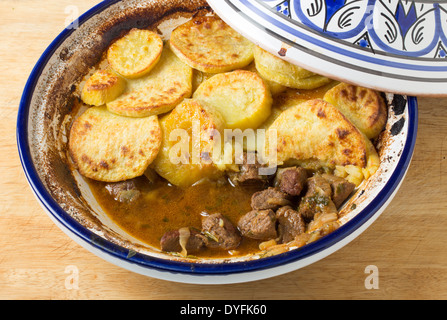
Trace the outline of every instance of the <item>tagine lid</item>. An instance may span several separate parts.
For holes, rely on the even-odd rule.
[[[230,26],[262,48],[290,62],[327,77],[387,92],[416,96],[447,96],[447,4],[435,1],[368,0],[208,0],[209,6]]]

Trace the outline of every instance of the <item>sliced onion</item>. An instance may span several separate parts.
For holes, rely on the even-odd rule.
[[[188,228],[183,228],[179,229],[179,242],[182,249],[181,255],[185,257],[187,256],[187,251],[186,247],[190,237],[190,229]]]

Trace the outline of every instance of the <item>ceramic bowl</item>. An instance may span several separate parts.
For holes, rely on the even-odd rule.
[[[67,164],[67,136],[73,103],[72,93],[78,83],[100,59],[102,54],[112,39],[116,38],[124,31],[134,27],[141,28],[156,24],[161,32],[172,29],[175,25],[190,18],[199,11],[211,10],[203,0],[117,1],[108,0],[101,3],[87,12],[76,21],[77,28],[67,28],[53,41],[37,63],[25,87],[18,114],[17,131],[17,142],[21,160],[28,182],[39,202],[57,226],[78,244],[107,261],[134,272],[155,278],[184,283],[209,284],[223,284],[253,281],[268,278],[296,270],[315,262],[340,249],[358,236],[379,217],[396,193],[408,169],[413,153],[417,130],[417,103],[416,98],[398,95],[387,94],[390,110],[388,124],[379,141],[379,150],[382,163],[379,171],[360,188],[343,210],[342,225],[340,229],[321,239],[298,250],[267,258],[261,258],[255,255],[237,259],[185,260],[167,255],[138,241],[114,224],[103,211],[95,200],[88,186],[80,175],[70,170]]]

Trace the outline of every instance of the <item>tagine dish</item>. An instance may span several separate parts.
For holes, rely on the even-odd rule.
[[[111,219],[132,236],[166,254],[187,259],[240,257],[256,253],[262,258],[298,249],[331,233],[340,226],[341,209],[358,188],[376,172],[380,165],[376,143],[388,121],[388,108],[384,94],[370,89],[332,80],[292,64],[254,44],[236,32],[216,15],[202,15],[181,23],[164,35],[159,29],[133,29],[115,39],[104,53],[101,62],[92,69],[74,92],[77,97],[68,139],[72,170],[80,173],[88,183],[96,200]]]

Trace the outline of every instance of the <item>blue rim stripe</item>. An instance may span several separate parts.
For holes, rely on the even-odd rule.
[[[306,246],[302,249],[289,252],[276,256],[253,261],[224,264],[199,264],[170,261],[151,257],[138,253],[134,255],[126,249],[99,237],[86,229],[67,213],[60,206],[50,195],[40,178],[35,167],[31,156],[28,133],[29,106],[37,83],[48,61],[60,45],[70,36],[73,31],[65,29],[50,45],[36,64],[26,84],[19,107],[17,125],[17,141],[20,159],[29,184],[40,202],[54,218],[72,233],[102,252],[129,263],[150,269],[161,271],[192,275],[216,275],[264,270],[284,265],[322,252],[341,240],[344,239],[372,218],[375,214],[390,197],[403,178],[409,166],[414,149],[417,133],[417,100],[413,97],[408,98],[409,118],[409,128],[407,140],[398,167],[385,187],[373,201],[358,215],[339,229],[320,240]],[[94,7],[79,18],[79,25],[81,25],[94,15],[120,0],[104,1]]]

